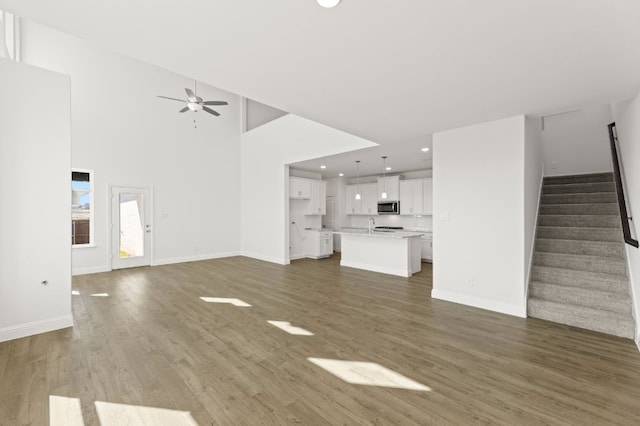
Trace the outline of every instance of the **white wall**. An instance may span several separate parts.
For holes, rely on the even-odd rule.
[[[525,303],[528,295],[528,288],[532,263],[532,255],[534,248],[537,221],[544,169],[544,164],[542,151],[541,130],[540,118],[526,117],[525,122],[524,159],[524,244],[525,284],[526,288],[524,293]]]
[[[0,197],[2,204],[0,211],[0,341],[72,326],[71,300],[70,205],[71,201],[70,150],[70,82],[68,77],[0,58]],[[49,281],[47,287],[40,284],[44,280]]]
[[[619,155],[622,159],[622,165],[626,187],[626,200],[628,211],[633,218],[640,216],[640,94],[631,100],[614,104],[612,109],[618,135],[619,149]],[[630,275],[632,295],[634,300],[634,313],[636,321],[636,330],[637,334],[636,341],[640,348],[640,249],[625,244]],[[639,220],[634,220],[630,225],[635,227],[636,236],[640,229]]]
[[[251,130],[262,125],[267,123],[288,113],[283,111],[250,99],[246,99],[246,130]]]
[[[288,164],[363,148],[376,145],[372,142],[294,115],[288,114],[243,134],[241,146],[242,164],[241,168],[242,200],[241,237],[243,254],[247,256],[283,264],[289,263],[289,233],[288,218],[289,207],[288,188]]]
[[[607,125],[612,121],[610,105],[602,105],[584,108],[576,111],[544,118],[544,129],[541,134],[542,139],[545,168],[545,172],[547,176],[593,173],[612,171],[612,166],[608,143]]]
[[[184,87],[193,88],[193,80],[111,52],[98,46],[30,22],[23,20],[22,34],[23,62],[71,75],[72,133],[72,167],[95,170],[95,248],[73,249],[73,273],[85,273],[109,270],[110,261],[108,217],[110,185],[153,187],[154,198],[153,221],[153,264],[159,264],[237,254],[240,248],[240,97],[203,84],[198,84],[198,95],[206,99],[229,101],[229,106],[217,107],[222,116],[215,117],[202,112],[178,114],[182,103],[156,98],[161,95],[179,98],[185,97]]]
[[[433,259],[434,271],[432,297],[519,316],[526,317],[524,258],[524,159],[525,117],[518,116],[435,134],[433,139],[434,153],[433,165],[434,215],[433,232],[434,248]]]

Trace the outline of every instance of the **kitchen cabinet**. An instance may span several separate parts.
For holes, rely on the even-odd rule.
[[[311,188],[311,193],[310,202],[306,210],[305,215],[326,215],[326,181],[316,180],[310,180]]]
[[[377,187],[378,187],[376,183],[362,185],[363,198],[362,199],[362,214],[367,215],[377,215]]]
[[[433,178],[427,178],[423,180],[423,215],[433,215]]]
[[[333,231],[315,230],[305,230],[305,256],[309,258],[317,259],[329,257],[333,254]]]
[[[433,238],[431,233],[427,233],[421,237],[421,248],[422,246],[421,255],[421,259],[427,261],[432,262],[433,256]]]
[[[298,199],[311,199],[311,180],[307,179],[294,177],[289,177],[289,198]]]
[[[398,201],[400,196],[399,192],[400,176],[385,176],[387,177],[377,179],[377,201]],[[387,194],[387,198],[383,199],[381,196],[386,189]]]
[[[424,193],[423,190],[423,179],[413,179],[409,180],[400,181],[400,215],[422,215],[424,207],[423,198]]]
[[[346,198],[345,203],[347,215],[377,215],[377,183],[368,183],[366,184],[346,185]],[[356,201],[355,196],[358,191],[360,191],[361,199]]]
[[[362,199],[358,200],[355,199],[356,194],[360,185],[347,185],[346,188],[346,201],[345,199],[346,213],[348,215],[361,214],[362,210]]]

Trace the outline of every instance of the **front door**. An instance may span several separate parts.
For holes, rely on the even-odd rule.
[[[151,204],[150,189],[144,188],[112,187],[111,207],[112,229],[112,269],[119,269],[132,267],[147,266],[151,263],[150,247],[151,235]]]

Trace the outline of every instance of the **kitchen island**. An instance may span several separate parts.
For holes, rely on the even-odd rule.
[[[350,267],[400,276],[409,277],[415,273],[421,271],[421,237],[423,233],[417,232],[391,231],[382,231],[361,229],[342,229],[333,233],[341,235],[341,266]]]

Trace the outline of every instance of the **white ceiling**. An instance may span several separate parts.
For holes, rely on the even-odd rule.
[[[550,113],[630,97],[640,89],[640,0],[401,0],[343,0],[335,9],[323,9],[312,0],[192,0],[188,1],[72,0],[0,0],[0,8],[77,36],[83,37],[128,55],[384,145],[417,141],[436,131],[524,113]]]

